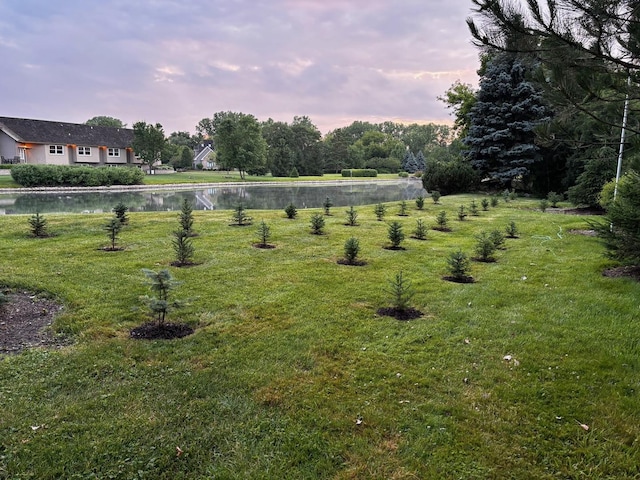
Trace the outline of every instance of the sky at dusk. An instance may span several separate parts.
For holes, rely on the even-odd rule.
[[[374,122],[451,123],[451,118],[445,105],[437,99],[457,80],[477,86],[478,51],[472,44],[465,20],[471,13],[471,0],[54,0],[0,0],[0,116],[20,117],[81,123],[96,115],[117,117],[130,126],[138,120],[162,124],[166,134],[179,130],[194,133],[198,121],[219,111],[236,111],[255,115],[260,120],[269,119],[291,122],[294,116],[308,115],[323,133],[358,120]]]

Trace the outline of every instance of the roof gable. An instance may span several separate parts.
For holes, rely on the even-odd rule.
[[[131,147],[134,136],[132,129],[96,126],[50,121],[5,117],[0,117],[0,129],[15,139],[19,137],[19,141],[27,143],[52,144],[71,144],[91,146],[106,146],[116,148],[124,148]]]

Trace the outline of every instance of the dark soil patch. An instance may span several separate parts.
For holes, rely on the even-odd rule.
[[[342,265],[353,266],[365,266],[367,263],[365,261],[359,260],[350,261],[346,259],[342,258],[337,260],[337,263]]]
[[[406,250],[406,248],[401,246],[385,246],[382,248],[386,250],[401,251]]]
[[[272,249],[276,248],[276,246],[271,244],[258,243],[254,243],[253,246],[253,247],[261,249]]]
[[[457,276],[443,276],[442,279],[448,281],[458,283],[475,283],[475,279],[471,276],[455,277]]]
[[[109,252],[122,251],[126,249],[123,247],[112,247],[108,246],[110,247],[102,247],[97,250],[99,250]]]
[[[497,260],[494,258],[486,258],[476,257],[472,257],[472,261],[473,260],[477,262],[488,263],[495,263]]]
[[[130,332],[130,337],[136,339],[144,339],[148,340],[161,339],[167,339],[167,340],[185,337],[194,333],[194,329],[186,324],[180,323],[167,323],[159,324],[156,322],[149,322],[134,328]]]
[[[422,238],[412,235],[410,238],[417,240],[420,240],[423,241],[428,239],[426,237],[422,237]]]
[[[175,261],[170,263],[171,266],[182,268],[186,268],[196,266],[201,264],[197,262],[183,262]]]
[[[407,308],[403,309],[399,309],[395,307],[385,307],[377,310],[377,314],[383,316],[389,316],[394,318],[398,320],[405,321],[411,320],[419,318],[423,316],[422,312],[412,307]]]
[[[452,230],[451,228],[447,227],[432,227],[433,230],[444,232],[451,232]]]
[[[627,277],[640,282],[640,265],[633,266],[624,266],[609,268],[603,271],[603,276],[612,278],[616,278]]]
[[[62,305],[51,299],[40,297],[30,292],[23,291],[6,294],[8,301],[0,306],[0,354],[18,353],[24,349],[39,346],[58,347],[68,344],[64,339],[55,335],[50,328],[56,315],[63,309]]]
[[[551,208],[546,210],[547,213],[561,214],[574,215],[602,215],[605,213],[603,209],[589,208],[559,208],[551,209]]]
[[[595,237],[597,236],[597,232],[595,230],[583,229],[573,229],[569,230],[569,233],[579,235],[590,236]]]

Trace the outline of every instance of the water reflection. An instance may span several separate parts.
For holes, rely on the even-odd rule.
[[[291,202],[299,208],[321,208],[327,196],[336,207],[355,205],[353,206],[412,199],[425,193],[420,182],[415,180],[401,180],[391,182],[363,182],[335,185],[288,184],[219,186],[189,190],[167,190],[132,192],[51,193],[41,194],[32,193],[0,195],[0,213],[9,214],[62,213],[94,213],[109,212],[117,203],[121,202],[128,206],[131,211],[167,211],[180,210],[183,199],[188,198],[197,210],[233,209],[240,201],[249,209],[283,209]]]

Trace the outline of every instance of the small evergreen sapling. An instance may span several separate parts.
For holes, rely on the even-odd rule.
[[[435,190],[433,192],[432,190],[431,197],[432,199],[434,204],[438,204],[441,197],[441,195],[439,191]]]
[[[350,206],[350,209],[346,211],[347,221],[346,225],[351,226],[357,226],[357,220],[358,214],[356,210],[355,210],[353,206]]]
[[[551,207],[553,208],[557,208],[558,201],[559,202],[564,200],[564,196],[555,192],[551,191],[553,192],[549,192],[547,196],[547,200],[551,203]]]
[[[421,219],[417,219],[416,222],[416,227],[413,233],[413,238],[421,240],[425,240],[427,236],[427,227],[423,220]]]
[[[310,222],[311,222],[311,233],[317,235],[322,235],[325,224],[324,218],[321,214],[315,213],[317,214],[312,215]]]
[[[460,205],[458,209],[457,215],[459,220],[462,221],[463,221],[466,219],[467,215],[464,205]]]
[[[152,314],[155,318],[157,325],[164,325],[168,312],[174,308],[181,306],[181,302],[177,301],[169,302],[169,293],[182,283],[174,280],[171,274],[168,270],[161,270],[157,272],[149,269],[142,270],[147,279],[147,283],[152,291],[157,296],[151,297],[146,296],[141,298],[148,304]]]
[[[297,209],[293,203],[290,203],[284,210],[286,214],[288,219],[295,219],[297,216]]]
[[[398,311],[401,312],[408,310],[410,301],[415,294],[415,292],[410,281],[403,276],[403,272],[399,271],[389,282],[389,288],[385,291],[391,295],[393,308]]]
[[[398,216],[408,216],[407,211],[407,202],[404,200],[400,203],[399,208]]]
[[[49,236],[47,228],[47,220],[37,212],[31,217],[28,222],[30,226],[31,236],[39,238],[44,238]]]
[[[385,205],[381,203],[379,203],[374,207],[374,212],[378,221],[383,221],[387,209]]]
[[[355,237],[351,237],[345,242],[344,247],[344,261],[339,263],[350,265],[358,265],[363,263],[357,260],[360,250],[359,240]]]
[[[323,204],[324,214],[328,216],[331,215],[330,212],[330,210],[333,205],[329,197],[326,197],[326,198]]]
[[[111,244],[110,247],[106,247],[105,250],[115,251],[121,249],[116,246],[118,238],[118,235],[122,228],[122,224],[118,218],[119,217],[114,216],[105,224],[104,229],[106,231]]]
[[[232,218],[234,225],[242,226],[251,225],[252,221],[251,217],[247,215],[245,207],[242,203],[238,203],[234,210]]]
[[[487,198],[483,198],[481,201],[481,204],[483,211],[488,211],[490,203],[488,199]]]
[[[504,244],[505,246],[505,237],[501,231],[497,229],[495,229],[491,231],[489,235],[496,249],[505,249]]]
[[[415,201],[416,203],[416,207],[418,210],[422,210],[424,207],[425,200],[424,196],[420,195],[421,196],[416,197]]]
[[[388,233],[388,238],[391,243],[390,249],[398,250],[403,248],[400,245],[404,239],[405,236],[402,230],[402,225],[399,221],[394,221],[389,224]]]
[[[255,245],[260,248],[269,248],[272,246],[268,242],[271,236],[270,228],[263,219],[257,229],[258,243]]]
[[[515,222],[514,221],[510,221],[510,223],[506,226],[505,230],[508,238],[518,238],[518,233],[519,233]]]
[[[478,235],[476,237],[476,244],[475,249],[476,257],[475,259],[482,262],[491,262],[495,261],[494,252],[495,254],[496,247],[490,235],[483,231]]]
[[[495,207],[498,206],[499,202],[499,198],[497,195],[493,195],[490,200],[490,203],[491,207]]]
[[[477,205],[475,201],[476,200],[472,200],[470,207],[470,212],[472,216],[478,216],[479,214],[478,206]]]
[[[193,217],[193,210],[191,202],[186,198],[184,198],[181,207],[181,211],[179,215],[179,221],[181,229],[185,232],[187,236],[194,236],[193,227],[194,220]]]
[[[544,213],[549,206],[549,201],[546,199],[542,199],[541,201],[540,199],[539,206],[540,210]]]
[[[127,213],[129,209],[124,203],[120,202],[113,208],[113,212],[123,225],[124,225],[128,224],[128,220]]]
[[[458,282],[468,282],[473,280],[469,275],[470,267],[470,263],[466,254],[460,250],[451,252],[447,260],[447,265],[450,276],[446,279]]]
[[[450,231],[450,229],[448,225],[448,221],[446,213],[446,211],[442,211],[437,214],[436,219],[436,225],[435,229],[441,231]]]
[[[171,264],[175,266],[184,266],[193,264],[193,258],[195,250],[191,239],[188,232],[185,230],[177,230],[173,232],[172,244],[176,257],[176,261]]]

